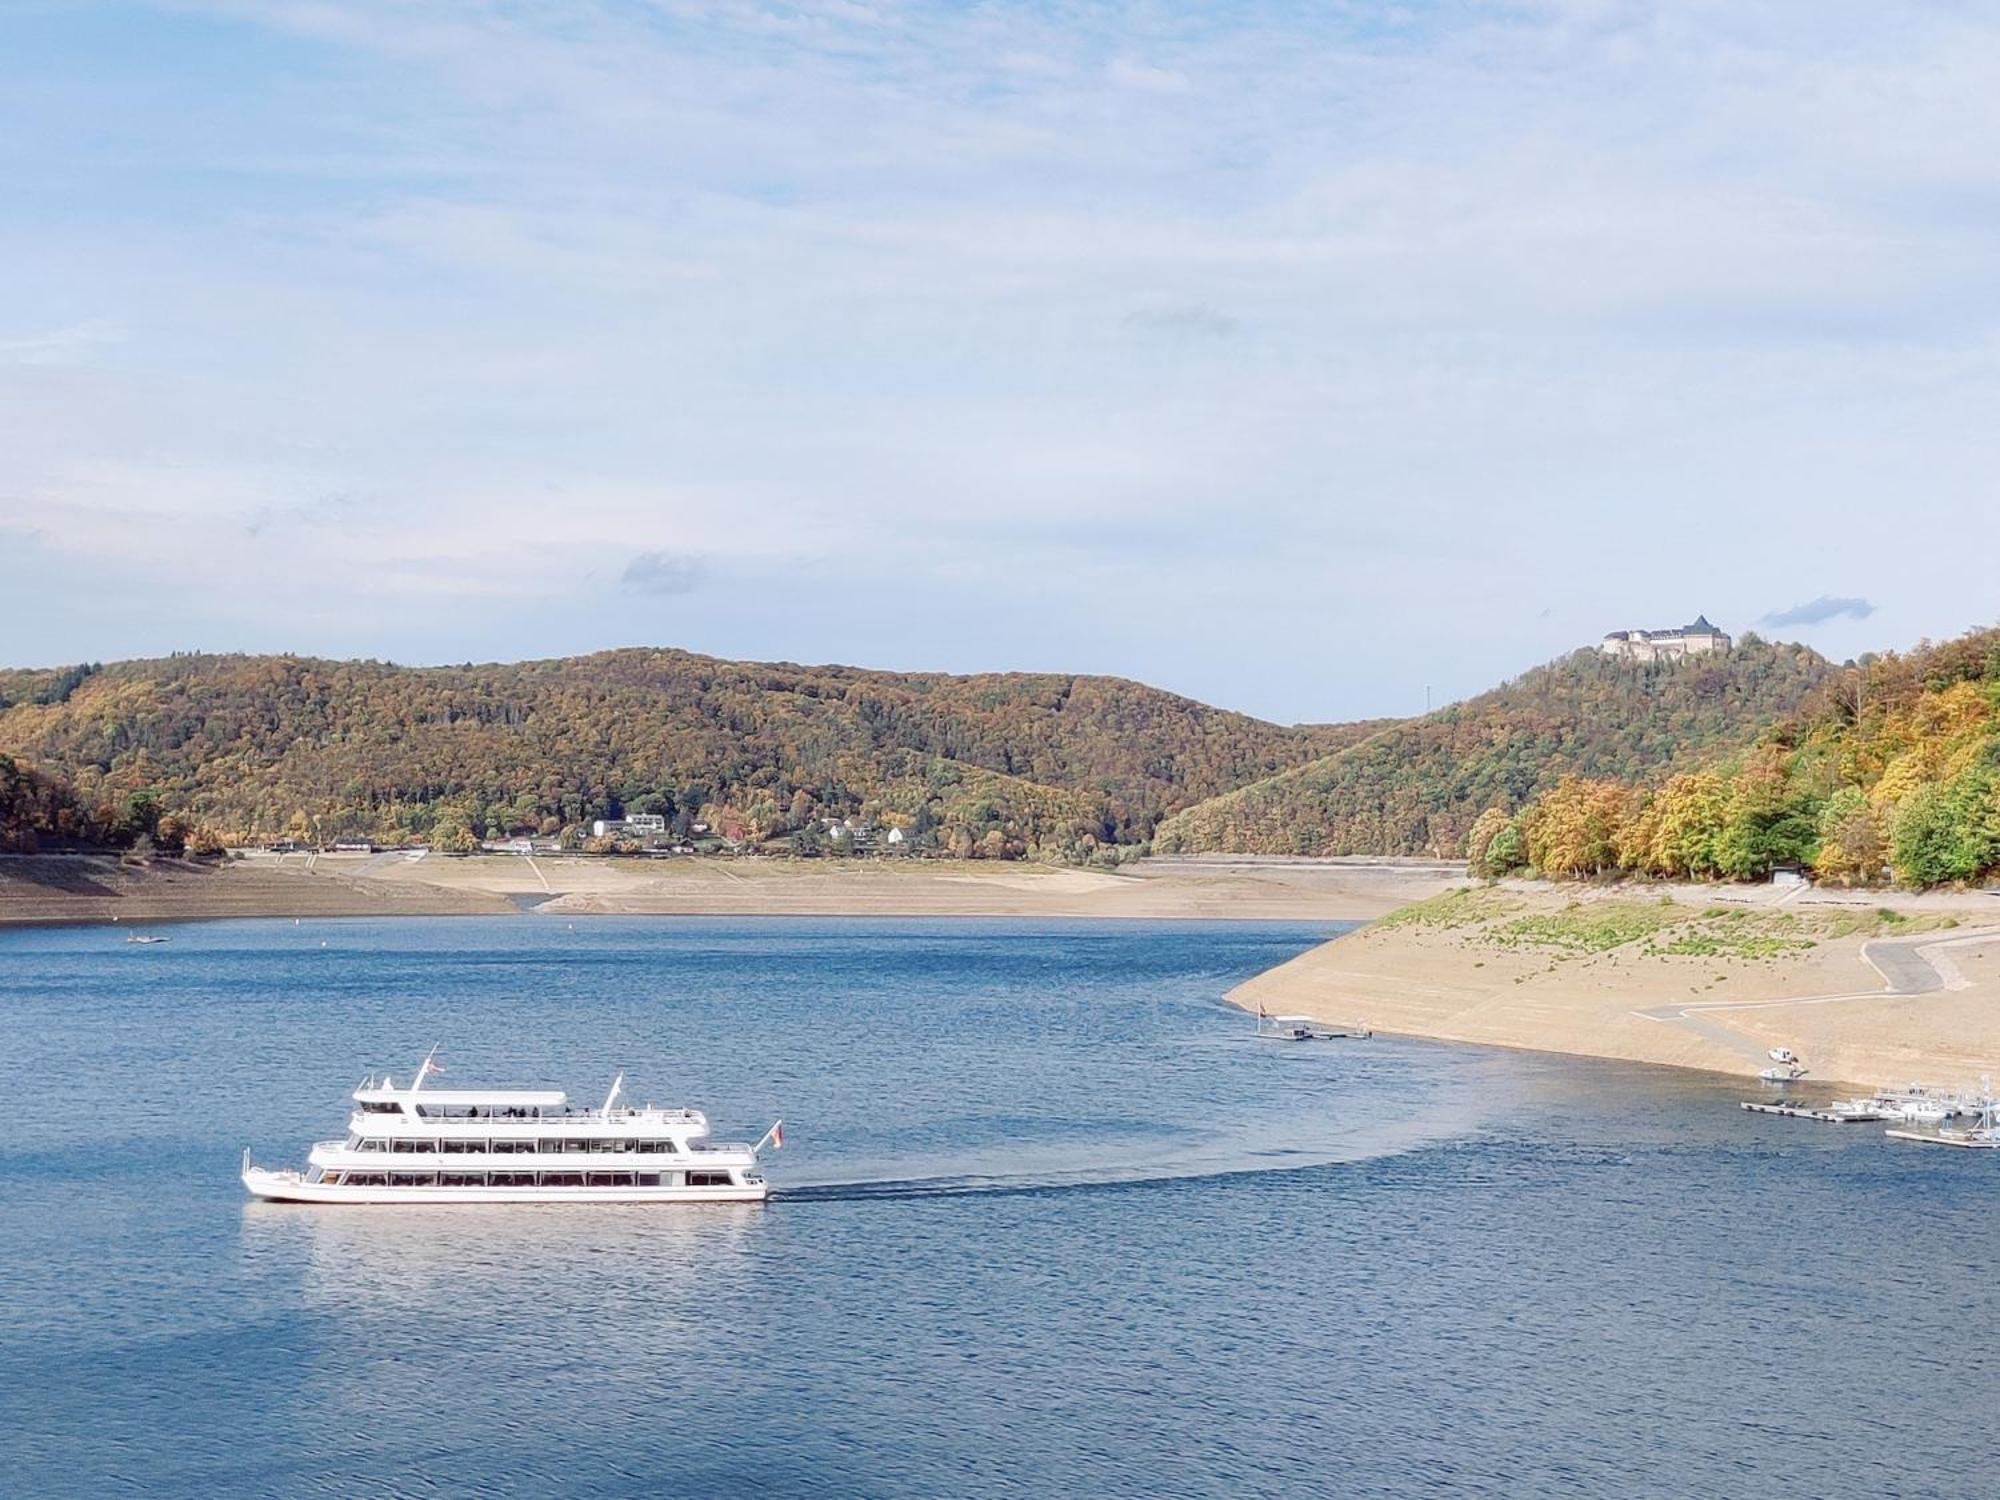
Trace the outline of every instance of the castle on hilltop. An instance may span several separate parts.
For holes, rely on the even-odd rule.
[[[1645,661],[1653,661],[1727,652],[1732,644],[1731,638],[1706,620],[1705,616],[1698,615],[1694,622],[1681,628],[1654,631],[1642,630],[1613,631],[1604,637],[1601,647],[1603,654]]]

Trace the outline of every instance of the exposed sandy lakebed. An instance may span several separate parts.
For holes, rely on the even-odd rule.
[[[1913,1080],[1965,1086],[1986,1072],[2000,1077],[2000,900],[1969,898],[1957,912],[1940,903],[1909,916],[1854,904],[1771,906],[1729,901],[1727,895],[1517,889],[1470,889],[1416,906],[1312,950],[1239,986],[1229,997],[1240,1006],[1424,1037],[1648,1062],[1749,1075],[1768,1065],[1767,1050],[1786,1046],[1801,1056],[1815,1079],[1872,1085]],[[1900,988],[1934,984],[1926,993],[1887,994],[1891,979]]]
[[[779,858],[638,860],[501,855],[456,858],[388,854],[253,856],[216,866],[164,860],[134,867],[109,856],[0,857],[0,923],[147,921],[247,916],[492,914],[525,910],[567,916],[632,915],[956,916],[1364,921],[1446,888],[1456,876],[1451,867],[1415,861],[1157,860],[1113,871],[1016,863],[933,860],[791,860]]]

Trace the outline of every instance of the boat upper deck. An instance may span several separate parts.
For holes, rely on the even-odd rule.
[[[354,1107],[349,1128],[358,1134],[384,1134],[399,1137],[421,1132],[447,1137],[488,1135],[497,1124],[507,1134],[534,1138],[561,1137],[598,1133],[690,1141],[708,1134],[708,1118],[696,1109],[619,1105],[624,1075],[618,1075],[601,1107],[571,1105],[565,1092],[557,1090],[425,1088],[425,1076],[438,1070],[428,1058],[411,1083],[400,1087],[389,1076],[366,1078],[353,1092]]]
[[[358,1103],[398,1105],[420,1101],[426,1105],[495,1108],[561,1109],[568,1096],[561,1090],[454,1089],[425,1089],[366,1083],[355,1089],[352,1097]]]

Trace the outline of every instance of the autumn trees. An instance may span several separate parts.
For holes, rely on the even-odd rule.
[[[1836,671],[1810,649],[1750,639],[1725,656],[1642,664],[1581,650],[1467,702],[1384,729],[1357,744],[1169,817],[1153,841],[1160,851],[1220,851],[1291,854],[1455,854],[1487,809],[1512,814],[1571,775],[1633,783],[1697,765],[1714,754],[1746,747],[1769,723],[1795,713]]]
[[[1514,817],[1495,807],[1480,815],[1466,850],[1471,871],[1491,876],[1530,866],[1550,875],[1632,874],[1672,879],[1760,879],[1779,866],[1804,866],[1825,880],[1865,884],[1888,878],[1913,887],[1972,882],[2000,873],[2000,629],[1902,655],[1888,655],[1841,674],[1796,717],[1768,727],[1759,743],[1705,767],[1640,786],[1623,780],[1566,777]]]
[[[679,652],[634,650],[559,661],[417,669],[286,657],[192,655],[60,672],[1,671],[0,744],[68,777],[85,803],[115,805],[142,789],[158,794],[162,807],[246,840],[285,833],[311,841],[361,835],[389,842],[556,834],[637,810],[661,814],[680,838],[699,824],[749,840],[783,838],[820,816],[909,825],[927,848],[994,857],[1096,858],[1103,849],[1143,844],[1166,814],[1350,742],[1366,730],[1336,726],[1280,727],[1117,679],[1025,674],[955,677],[718,661]]]

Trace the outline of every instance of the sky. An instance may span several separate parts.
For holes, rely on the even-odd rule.
[[[870,3],[866,0],[297,0],[156,4],[0,0],[0,660],[30,666],[196,650],[281,650],[418,663],[550,657],[626,645],[913,670],[1112,672],[1284,722],[1401,714],[1468,695],[1612,630],[1709,619],[1850,656],[2000,620],[2000,14],[1988,4],[1730,0],[1266,4]]]

